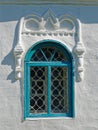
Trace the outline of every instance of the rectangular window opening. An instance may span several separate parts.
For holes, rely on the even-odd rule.
[[[32,66],[31,68],[30,66],[30,113],[38,114],[39,113],[47,113],[47,75],[46,77],[47,73],[47,67]]]

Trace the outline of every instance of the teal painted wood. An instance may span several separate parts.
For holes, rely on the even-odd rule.
[[[72,93],[71,89],[72,85],[71,78],[71,63],[68,67],[68,104],[69,114],[71,117],[72,113]]]
[[[27,64],[27,76],[26,74],[27,80],[26,78],[27,81],[26,86],[29,86],[27,87],[26,88],[26,96],[27,94],[26,101],[26,116],[28,116],[30,112],[29,108],[30,104],[30,71],[29,64]]]
[[[47,61],[48,61],[47,58],[41,48],[41,51],[43,55],[46,60]]]
[[[43,117],[41,118],[45,117],[49,118],[47,117],[53,117],[51,118],[56,117],[73,117],[68,113],[62,113],[64,114],[60,113],[56,113],[56,114],[51,113],[49,114],[29,114],[27,118],[31,118],[30,117],[34,118],[38,118]]]
[[[67,62],[44,62],[40,61],[42,62],[25,62],[30,64],[28,65],[30,66],[67,66],[71,63]]]
[[[28,51],[26,55],[24,60],[26,61],[30,61],[31,57],[38,48],[40,48],[40,45],[42,47],[46,46],[50,46],[53,47],[51,46],[56,47],[60,49],[64,52],[68,59],[68,61],[70,61],[71,62],[73,58],[72,54],[71,53],[67,47],[60,42],[59,42],[55,40],[44,40],[40,41],[34,44]]]
[[[25,82],[24,89],[24,118],[28,117],[29,113],[29,101],[28,103],[29,97],[29,90],[30,92],[29,87],[29,83],[28,79],[30,78],[28,78],[29,74],[29,67],[27,62],[24,66],[25,73],[24,78],[24,84]],[[28,75],[28,76],[27,77],[27,75]],[[27,86],[28,86],[28,87],[27,88]]]
[[[56,52],[56,50],[54,50],[53,55],[52,55],[50,60],[51,62]]]
[[[25,120],[27,116],[26,114],[26,110],[27,108],[26,109],[27,104],[26,103],[27,99],[26,90],[26,76],[27,72],[26,71],[27,71],[26,66],[26,62],[24,65],[24,73],[25,71],[24,75],[24,118]]]
[[[71,86],[72,94],[71,92],[72,96],[70,97],[72,97],[71,101],[72,99],[72,116],[74,119],[75,115],[75,90],[74,85],[75,87],[74,83],[75,79],[74,72],[74,68],[75,64],[73,58],[72,60],[72,65],[71,63],[72,68],[71,66],[72,70],[71,75],[72,84],[71,82],[72,88]]]
[[[28,111],[27,112],[29,116],[30,110],[30,106],[29,108],[30,104],[30,68],[28,63],[28,76],[27,74],[28,80],[28,85],[27,98],[28,101],[27,102]]]
[[[75,116],[74,109],[74,71],[73,69],[74,67],[72,55],[68,49],[63,45],[62,44],[57,42],[58,41],[51,41],[47,40],[49,41],[45,40],[47,41],[42,41],[42,43],[40,42],[42,44],[37,43],[36,45],[31,47],[28,51],[25,57],[24,64],[24,85],[25,83],[24,88],[24,118],[29,118],[32,117],[30,118],[38,117],[36,118],[43,117],[73,117]],[[47,99],[48,103],[48,113],[44,114],[31,114],[29,108],[30,110],[30,67],[33,66],[47,66],[48,68],[48,91],[47,89],[48,97],[48,101]],[[69,100],[68,105],[69,112],[67,113],[51,113],[51,84],[50,86],[51,82],[51,67],[54,66],[64,66],[68,67],[68,102]],[[30,61],[30,60],[32,56],[38,48],[44,46],[49,46],[47,45],[55,46],[61,49],[67,57],[68,58],[67,62],[55,61],[51,61],[53,58],[54,57],[52,56],[50,61],[39,61],[41,62],[37,61],[38,62],[32,61],[34,62]],[[53,55],[56,53],[54,51]],[[47,60],[46,56],[45,59]],[[34,47],[34,51],[33,49]],[[50,43],[47,43],[48,42]]]

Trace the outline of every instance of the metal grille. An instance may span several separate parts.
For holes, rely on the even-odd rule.
[[[31,58],[31,61],[45,61],[46,60],[41,50],[42,49],[38,49]]]
[[[51,79],[51,109],[52,113],[63,113],[67,112],[68,106],[68,82],[67,84],[68,78],[68,68],[66,67],[52,67],[51,72],[51,76],[52,74]]]
[[[57,49],[55,52],[53,59],[53,61],[66,61],[67,60],[62,51]]]
[[[31,67],[30,70],[30,74],[31,78],[30,82],[31,86],[30,84],[31,88],[29,89],[31,89],[30,98],[30,112],[33,113],[43,113],[47,112],[47,75],[46,77],[47,73],[47,67]]]
[[[59,61],[67,61],[67,59],[64,53],[59,49],[55,47],[45,46],[47,47],[43,47],[36,50],[31,58],[31,61],[37,61],[36,64],[36,66],[31,66],[30,69],[30,113],[49,113],[46,111],[50,110],[50,113],[67,113],[68,111],[68,68],[63,66],[59,66]],[[52,64],[52,60],[53,61],[57,63],[58,63],[57,66],[54,67],[48,64],[51,62]],[[52,95],[47,94],[48,89],[49,91],[48,87],[50,87],[51,92],[48,92]],[[45,67],[43,66],[44,64],[44,61],[46,62],[47,60],[47,66]],[[48,100],[50,97],[51,105],[48,106],[49,103],[47,102],[50,100]],[[41,66],[37,66],[38,63],[39,64],[41,63],[41,65]],[[48,107],[52,107],[50,108],[48,110]],[[42,63],[40,62],[39,61],[42,61],[43,61]],[[50,67],[51,69],[48,68]],[[48,75],[50,74],[51,76]],[[49,78],[51,79],[46,79]]]
[[[64,54],[60,49],[53,47],[43,47],[39,49],[38,49],[31,58],[31,61],[66,61],[67,60]]]

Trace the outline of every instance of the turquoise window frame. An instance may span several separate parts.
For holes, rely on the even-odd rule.
[[[37,43],[30,48],[26,54],[24,61],[24,119],[29,118],[39,118],[48,117],[46,118],[51,117],[73,117],[75,116],[74,107],[74,63],[73,59],[72,54],[68,49],[66,46],[61,43],[57,41],[51,40],[43,40],[45,41],[41,41]],[[30,67],[32,66],[44,66],[48,67],[48,88],[47,92],[48,96],[48,104],[47,102],[48,109],[48,113],[46,114],[41,114],[37,113],[39,114],[30,113]],[[68,67],[68,113],[55,113],[55,114],[50,112],[50,107],[51,101],[50,97],[51,93],[50,80],[51,74],[50,76],[51,71],[51,67],[53,66],[60,67],[60,66],[64,66]],[[44,46],[51,46],[55,47],[55,46],[63,51],[63,53],[64,53],[68,60],[68,62],[60,63],[62,62],[57,62],[49,61],[51,62],[45,61],[46,62],[40,61],[37,62],[33,61],[34,62],[30,61],[30,60],[32,56],[39,47],[43,47]]]

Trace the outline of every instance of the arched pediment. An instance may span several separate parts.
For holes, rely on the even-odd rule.
[[[72,16],[67,14],[58,16],[58,17],[53,13],[51,9],[49,9],[49,10],[45,12],[45,14],[41,16],[33,14],[22,17],[20,21],[19,28],[18,42],[14,50],[14,52],[16,59],[16,77],[17,79],[21,79],[21,73],[22,69],[21,68],[21,64],[22,54],[25,53],[26,53],[22,47],[26,45],[22,43],[22,38],[25,37],[26,37],[27,40],[29,37],[33,37],[37,43],[38,39],[42,40],[51,39],[55,40],[55,39],[59,41],[60,40],[64,41],[68,36],[72,37],[75,43],[75,45],[71,47],[72,52],[75,56],[75,66],[76,70],[75,73],[77,81],[81,81],[83,77],[83,62],[84,46],[82,40],[81,28],[81,24],[79,20],[79,19],[76,18]]]
[[[50,31],[52,35],[53,35],[55,31],[56,31],[58,35],[62,33],[62,35],[67,34],[67,35],[72,34],[75,32],[76,32],[76,30],[73,19],[71,16],[67,15],[63,15],[59,17],[56,17],[53,12],[49,9],[42,17],[40,16],[33,15],[29,15],[25,17],[24,16],[23,29],[23,33],[26,34],[27,34],[27,32],[30,34],[32,34],[33,31],[35,34],[40,33],[40,34],[44,33],[48,33],[45,31]]]

